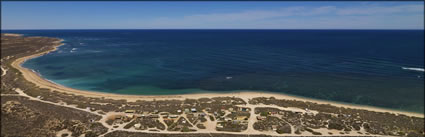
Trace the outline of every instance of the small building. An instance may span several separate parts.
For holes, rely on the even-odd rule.
[[[152,111],[155,113],[156,113],[160,112],[157,110]]]
[[[127,114],[126,117],[131,119],[135,117],[134,116],[133,114]]]
[[[219,124],[217,124],[216,127],[219,128],[223,128],[223,125]]]
[[[277,130],[277,125],[272,125],[272,130],[275,131]]]
[[[226,121],[232,121],[232,118],[226,117],[223,119]]]
[[[197,112],[196,108],[193,108],[192,107],[191,112],[196,113]]]
[[[267,118],[264,116],[257,116],[257,120],[263,120]]]
[[[231,111],[235,110],[231,107],[227,110]]]
[[[137,129],[140,129],[141,125],[142,124],[138,123],[133,126]]]
[[[249,111],[248,108],[240,108],[240,111],[245,111],[243,112]]]
[[[177,109],[177,113],[181,113],[183,111],[179,109],[178,111]]]
[[[185,109],[184,111],[185,113],[189,113],[191,111],[189,109]]]

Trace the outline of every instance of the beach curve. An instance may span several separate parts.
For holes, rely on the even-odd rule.
[[[324,100],[301,97],[283,94],[272,93],[251,91],[244,91],[228,93],[197,93],[191,94],[169,95],[131,95],[108,93],[94,91],[80,90],[67,87],[51,82],[48,80],[43,78],[29,69],[21,66],[27,60],[47,54],[58,49],[58,47],[64,45],[63,39],[61,39],[57,41],[56,40],[54,48],[40,53],[22,57],[15,60],[10,65],[15,68],[22,73],[22,75],[25,79],[41,88],[45,88],[65,93],[80,95],[87,97],[95,97],[99,98],[102,97],[110,99],[121,100],[123,99],[132,102],[139,100],[165,100],[170,99],[183,100],[188,98],[193,99],[197,99],[207,97],[232,97],[232,96],[241,98],[244,100],[248,100],[252,98],[259,97],[273,97],[277,99],[281,99],[302,101],[306,101],[315,103],[320,104],[329,104],[333,106],[340,107],[365,110],[379,112],[385,112],[397,114],[401,114],[409,116],[419,117],[423,118],[424,114],[389,109],[370,106],[343,103]]]

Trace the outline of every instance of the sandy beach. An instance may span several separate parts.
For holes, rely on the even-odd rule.
[[[22,34],[18,34],[10,33],[3,33],[4,36],[12,36],[17,37],[18,36],[22,36]]]
[[[223,96],[237,97],[241,98],[246,101],[252,98],[259,97],[274,97],[277,99],[282,99],[303,101],[307,101],[316,103],[321,104],[330,104],[334,106],[341,107],[357,109],[362,109],[371,111],[382,112],[386,112],[398,114],[403,114],[408,116],[412,116],[424,118],[423,114],[411,112],[407,112],[376,107],[343,103],[323,100],[300,97],[282,94],[270,93],[265,92],[245,91],[229,93],[207,93],[193,94],[171,95],[157,95],[153,96],[149,95],[127,95],[119,94],[107,93],[92,91],[87,91],[74,89],[60,85],[54,83],[44,79],[29,69],[25,68],[21,66],[26,60],[40,56],[56,50],[59,46],[63,45],[62,40],[57,42],[58,44],[51,50],[17,59],[10,65],[22,72],[24,78],[29,81],[35,84],[41,88],[46,88],[57,91],[62,92],[89,97],[102,97],[106,98],[119,100],[124,99],[131,102],[138,100],[159,100],[172,99],[183,100],[187,98],[191,98],[196,99],[206,97],[225,97]]]

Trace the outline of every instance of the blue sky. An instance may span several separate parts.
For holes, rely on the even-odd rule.
[[[197,2],[193,1],[179,2],[86,2],[69,1],[71,2],[2,2],[1,21],[1,25],[2,29],[424,29],[424,2],[326,2],[322,1],[316,2],[221,2]]]

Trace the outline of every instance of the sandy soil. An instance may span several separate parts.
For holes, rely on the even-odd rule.
[[[126,95],[109,93],[105,93],[93,91],[87,91],[74,89],[59,85],[42,78],[37,74],[28,69],[21,66],[22,63],[29,59],[46,54],[52,51],[57,50],[57,47],[64,45],[57,40],[57,44],[54,49],[45,52],[24,57],[18,59],[14,61],[11,65],[15,68],[22,72],[24,78],[42,88],[46,88],[57,91],[90,97],[103,97],[113,99],[125,99],[130,102],[138,100],[150,100],[157,99],[155,100],[176,99],[183,100],[187,98],[192,98],[194,99],[206,97],[210,98],[213,97],[236,97],[241,98],[246,101],[252,98],[259,97],[274,97],[278,99],[283,99],[314,102],[320,104],[330,104],[334,106],[341,107],[358,109],[362,109],[371,111],[382,112],[387,112],[391,113],[408,115],[409,116],[424,117],[424,115],[419,113],[407,112],[369,106],[349,104],[342,103],[316,99],[307,98],[301,97],[282,94],[259,92],[250,91],[246,91],[231,93],[207,93],[193,94],[171,95],[160,95],[156,96],[140,95]]]
[[[18,34],[8,33],[1,33],[5,36],[14,36],[15,37],[22,36],[22,34]]]
[[[2,71],[1,77],[2,76],[6,75],[7,71],[7,69],[3,69],[3,67],[0,67]]]
[[[30,96],[24,93],[21,89],[17,88],[15,91],[18,93],[17,96],[21,96],[29,98],[31,100],[38,101],[54,105],[66,107],[83,111],[97,115],[102,116],[102,118],[98,121],[109,130],[107,132],[99,136],[103,136],[109,133],[117,130],[124,131],[136,132],[149,133],[172,134],[181,134],[184,132],[177,131],[173,131],[161,130],[157,131],[141,130],[137,130],[132,127],[130,129],[126,129],[122,128],[129,123],[117,124],[118,128],[114,128],[115,125],[107,125],[106,120],[112,118],[110,117],[116,115],[120,115],[124,116],[128,113],[120,112],[108,112],[105,114],[99,114],[95,111],[91,111],[88,109],[78,108],[74,105],[70,105],[64,104],[51,102]],[[257,121],[256,118],[257,115],[254,113],[255,107],[264,107],[264,105],[254,105],[248,104],[250,105],[243,105],[243,107],[249,107],[251,111],[251,115],[248,125],[249,123],[248,129],[241,132],[233,132],[219,131],[215,130],[215,128],[217,121],[211,121],[207,118],[207,122],[203,123],[209,128],[200,130],[195,126],[191,129],[196,129],[196,132],[188,132],[184,134],[210,133],[216,133],[239,134],[263,134],[275,136],[300,136],[313,135],[308,132],[303,132],[300,134],[278,134],[272,131],[262,131],[254,130],[252,125]],[[330,132],[334,133],[334,136],[340,136],[339,131],[335,130],[331,130],[324,128],[317,130],[318,131],[325,135]],[[57,132],[57,136],[64,134],[62,133],[67,133],[71,135],[70,131],[65,129]],[[361,135],[356,132],[350,132],[349,134],[343,135],[345,136]],[[274,106],[266,106],[279,109],[288,109],[282,107]],[[179,116],[187,119],[186,114],[183,114]],[[289,111],[300,111],[297,109],[289,109]],[[8,96],[12,94],[1,94],[1,96]],[[160,121],[165,125],[166,125],[160,116]],[[226,115],[231,112],[226,111]],[[364,129],[360,130],[365,133]],[[375,136],[374,134],[369,136]]]

